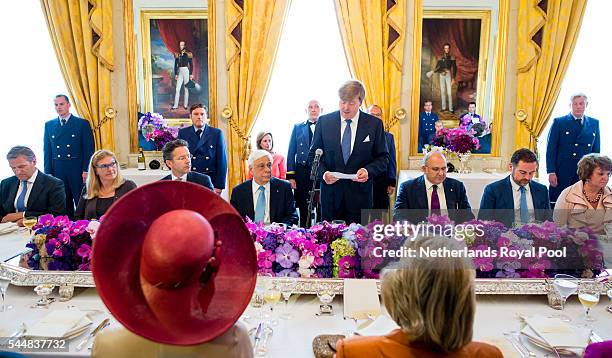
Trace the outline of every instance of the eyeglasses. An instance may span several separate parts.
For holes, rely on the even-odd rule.
[[[114,161],[113,162],[106,164],[102,164],[94,166],[99,169],[106,169],[114,167],[117,163]]]

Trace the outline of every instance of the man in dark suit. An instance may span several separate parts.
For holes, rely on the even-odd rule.
[[[55,216],[64,215],[66,210],[66,198],[63,181],[41,172],[36,168],[36,159],[34,153],[29,147],[17,146],[10,149],[7,158],[9,164],[15,175],[0,182],[0,213],[1,223],[14,222],[23,227],[23,218],[29,216],[39,216],[45,214],[51,214]]]
[[[373,183],[373,209],[379,209],[388,210],[390,207],[390,202],[389,197],[395,192],[397,177],[397,170],[396,151],[394,137],[391,133],[385,131],[385,135],[389,157],[388,170],[384,173],[382,173],[375,177]],[[378,105],[374,104],[369,107],[368,113],[382,120],[382,110]]]
[[[188,143],[184,140],[180,139],[176,139],[165,144],[162,150],[163,159],[167,167],[171,169],[171,174],[161,179],[164,180],[170,180],[192,182],[203,186],[213,191],[215,191],[210,178],[208,175],[191,171],[191,155],[188,148]]]
[[[552,213],[550,209],[550,202],[546,186],[532,180],[538,169],[538,162],[535,153],[526,148],[521,148],[513,153],[509,167],[512,173],[505,178],[487,185],[482,196],[478,217],[482,220],[493,220],[500,221],[510,228],[515,223],[526,223],[536,221],[552,220]]]
[[[428,99],[423,103],[424,112],[419,113],[419,123],[418,146],[418,152],[421,153],[422,149],[425,144],[429,144],[429,138],[436,134],[435,122],[439,120],[437,114],[432,112],[432,101]]]
[[[600,138],[599,123],[597,119],[588,117],[584,114],[588,103],[586,94],[579,93],[571,96],[570,101],[571,113],[563,117],[555,118],[549,132],[546,155],[546,169],[549,176],[549,189],[551,202],[555,202],[562,190],[578,181],[577,168],[578,161],[587,154],[600,152]]]
[[[323,220],[341,219],[348,223],[353,222],[357,223],[361,222],[361,211],[365,209],[371,209],[373,205],[373,178],[382,173],[386,173],[389,155],[384,134],[383,124],[380,119],[359,110],[365,96],[365,89],[362,83],[354,79],[345,83],[339,90],[340,104],[340,110],[320,117],[317,123],[309,155],[309,163],[313,162],[317,148],[323,150],[319,167],[318,178],[322,178],[321,187],[321,207]],[[351,179],[339,179],[335,173],[342,173],[356,176]]]
[[[255,222],[263,222],[264,224],[277,223],[283,223],[290,226],[298,223],[298,216],[296,211],[294,199],[290,183],[286,181],[272,177],[271,173],[272,161],[272,156],[267,150],[255,150],[251,152],[248,161],[248,165],[253,174],[253,179],[247,181],[233,188],[230,201],[232,205],[240,214],[244,218],[248,217]]]
[[[221,130],[207,125],[208,120],[206,107],[201,104],[195,104],[190,107],[190,114],[193,126],[180,129],[178,133],[178,138],[187,141],[189,146],[188,149],[192,156],[192,171],[208,175],[210,177],[217,194],[221,193],[225,187],[227,168],[227,156],[225,142]]]
[[[416,178],[403,182],[400,187],[394,210],[394,220],[399,221],[407,220],[415,224],[425,220],[430,214],[447,215],[457,224],[474,218],[466,193],[464,183],[452,178],[447,178],[447,160],[441,152],[433,151],[424,155],[422,169],[424,174]]]
[[[86,179],[90,159],[94,151],[94,140],[90,124],[87,120],[72,115],[69,111],[71,105],[66,95],[60,94],[55,97],[54,102],[58,117],[45,123],[44,134],[44,170],[46,174],[51,175],[63,181],[65,190],[66,213],[70,218],[74,218],[74,209],[80,199],[80,195]]]
[[[305,228],[308,211],[308,204],[309,192],[312,188],[312,182],[310,179],[311,168],[308,164],[308,156],[311,143],[317,121],[322,110],[320,103],[316,100],[309,100],[306,111],[309,119],[294,126],[290,139],[287,160],[287,178],[294,190],[295,200],[299,210],[300,216],[300,226]],[[320,216],[320,210],[318,210],[317,218]]]

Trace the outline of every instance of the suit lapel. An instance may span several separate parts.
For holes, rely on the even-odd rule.
[[[507,202],[508,203],[501,203],[500,207],[506,208],[507,207],[513,209],[514,209],[514,198],[513,187],[511,181],[512,179],[508,176],[505,181],[505,186],[504,184],[505,189],[502,194],[503,200]]]
[[[274,204],[279,201],[279,197],[280,193],[277,180],[275,178],[271,178],[270,185],[270,199],[269,210],[270,222],[274,222],[277,217],[277,205]]]
[[[10,186],[8,196],[10,207],[13,209],[15,209],[14,204],[18,189],[20,185],[20,181],[15,177],[16,181],[15,179],[14,183]]]
[[[425,183],[424,177],[423,175],[417,179],[417,188],[416,192],[417,206],[419,208],[427,209],[429,208],[429,204],[427,198],[427,189]]]
[[[66,128],[69,122],[67,122],[66,126],[62,126],[60,120],[59,116],[54,123],[55,129],[54,127],[54,132],[55,138],[56,140],[63,136],[66,131]]]
[[[333,116],[329,122],[329,128],[326,128],[325,133],[321,133],[324,137],[330,139],[326,142],[333,144],[335,155],[334,161],[335,166],[334,171],[343,171],[345,166],[342,153],[341,140],[341,118],[340,113],[338,110]],[[323,130],[323,126],[320,126],[320,130]]]
[[[38,199],[41,193],[44,186],[44,178],[42,172],[39,171],[28,198],[28,202],[26,206],[27,209],[31,209],[32,203]]]
[[[255,219],[254,215],[255,211],[253,197],[253,180],[251,180],[247,181],[248,184],[246,190],[245,204],[246,208],[247,216],[253,220]]]
[[[457,209],[456,190],[451,184],[451,180],[450,182],[447,178],[442,184],[444,189],[445,196],[446,206],[448,210]]]
[[[353,148],[351,154],[347,163],[348,164],[353,156],[353,155],[358,149],[358,148],[363,142],[367,136],[369,131],[368,130],[369,123],[367,119],[360,110],[359,114],[355,138],[355,142],[353,144]],[[374,140],[370,137],[370,141]]]

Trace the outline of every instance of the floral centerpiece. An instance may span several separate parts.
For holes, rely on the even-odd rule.
[[[460,127],[458,128],[454,128],[449,130],[446,135],[447,149],[452,152],[459,154],[465,154],[470,153],[475,150],[480,148],[479,140],[473,135],[472,131],[469,131]]]
[[[157,113],[148,112],[140,118],[138,123],[138,127],[147,142],[151,141],[154,143],[157,150],[161,150],[165,144],[177,138],[178,133],[178,129],[173,127],[169,127],[167,120]]]
[[[70,221],[67,216],[62,216],[54,217],[49,214],[39,217],[37,224],[33,227],[34,233],[33,237],[26,247],[33,249],[28,257],[27,266],[32,269],[37,270],[85,271],[90,270],[92,246],[92,241],[96,231],[100,223],[96,221],[81,220],[77,221]]]

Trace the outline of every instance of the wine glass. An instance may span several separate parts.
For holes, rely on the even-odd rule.
[[[37,223],[38,218],[35,216],[25,216],[23,219],[23,224],[28,230],[29,228],[29,234],[32,235],[32,229]]]
[[[587,281],[582,284],[579,288],[578,293],[578,297],[580,302],[585,309],[585,314],[584,318],[585,322],[592,322],[596,320],[590,313],[591,308],[595,306],[599,302],[600,296],[601,291],[603,286],[602,283],[595,281]]]
[[[578,289],[578,279],[574,276],[563,274],[558,274],[554,276],[553,285],[554,288],[561,298],[561,310],[563,310],[566,301],[568,297],[575,293]]]
[[[12,306],[8,305],[5,303],[7,291],[9,285],[11,281],[8,277],[0,277],[0,294],[2,298],[2,304],[0,307],[0,312],[4,312],[12,309]]]
[[[332,284],[325,282],[320,282],[317,287],[317,295],[322,305],[320,305],[320,311],[317,315],[326,314],[333,314],[333,307],[331,304],[335,296],[335,292]]]
[[[50,303],[55,299],[49,299],[48,296],[52,293],[55,286],[52,284],[40,284],[34,288],[35,293],[39,296],[41,297],[36,303],[35,307],[47,308]]]
[[[281,292],[278,284],[272,280],[268,280],[268,284],[266,285],[266,289],[264,295],[264,301],[269,305],[270,309],[270,318],[271,316],[270,325],[274,326],[278,325],[278,320],[273,318],[274,314],[274,307],[280,300],[281,296]]]
[[[293,314],[289,310],[289,299],[295,289],[297,285],[297,278],[291,277],[286,277],[278,280],[280,290],[285,303],[284,308],[284,313],[280,314],[280,318],[284,319],[289,320],[293,318]]]

